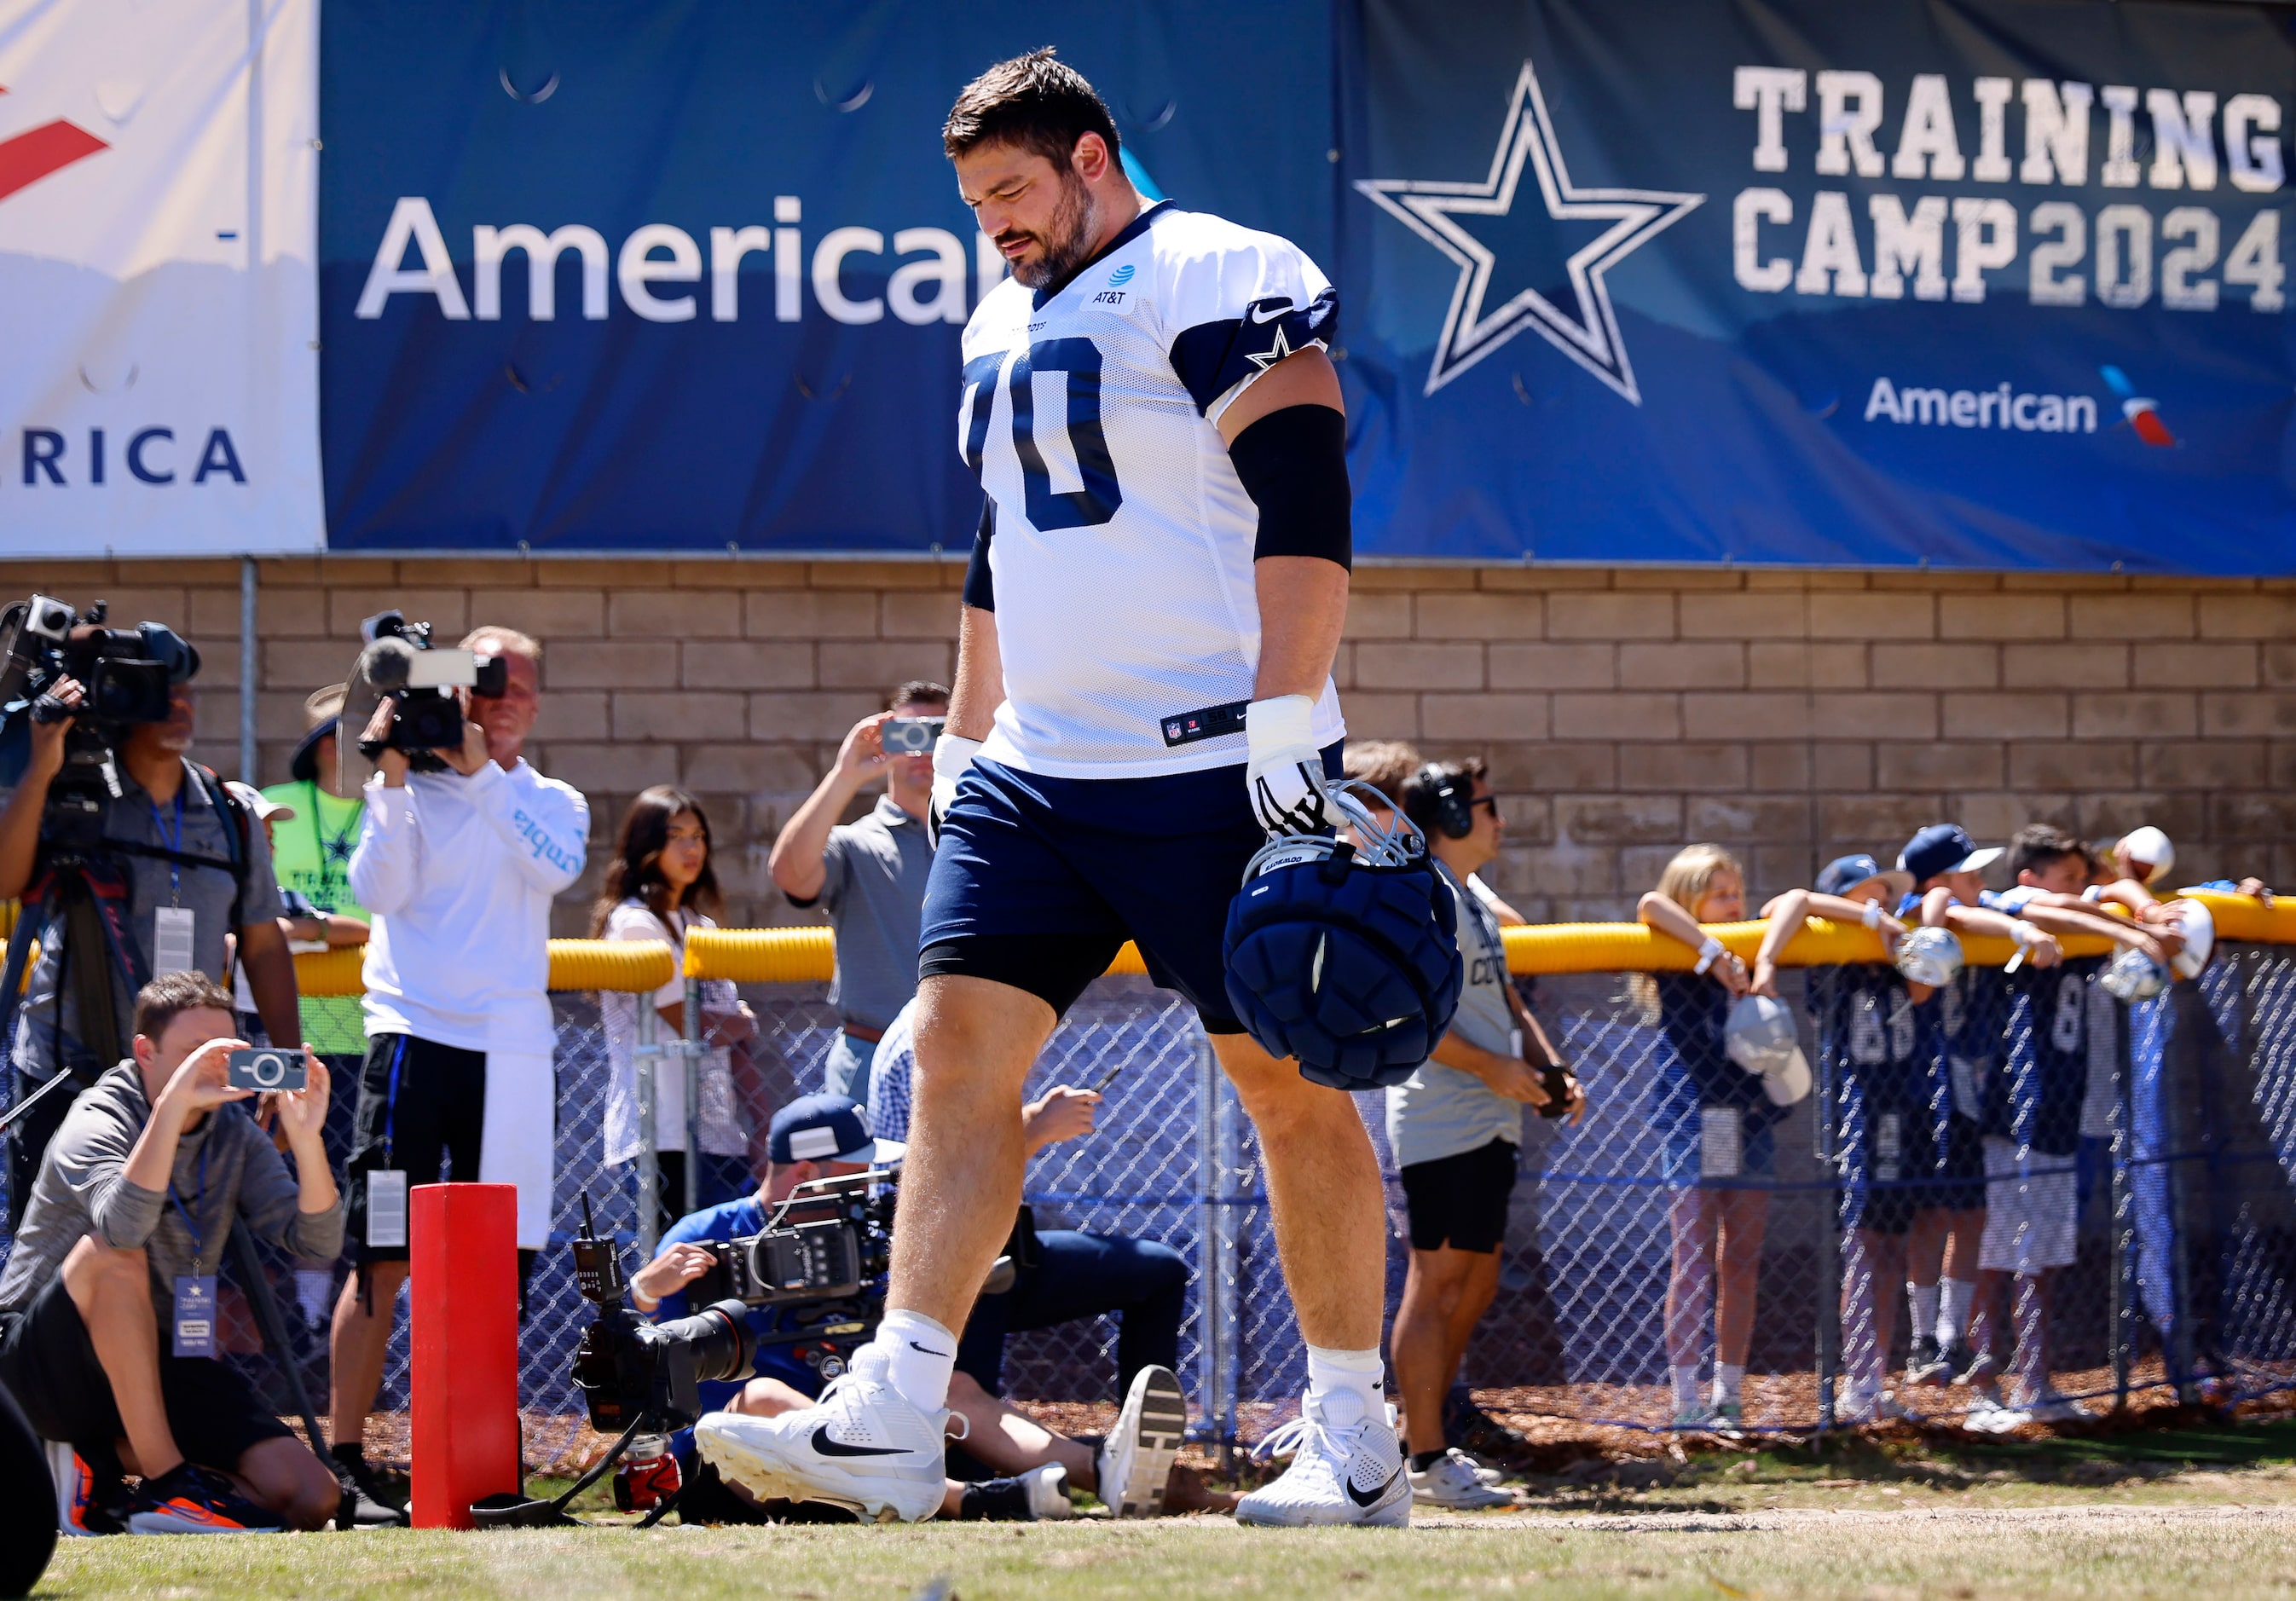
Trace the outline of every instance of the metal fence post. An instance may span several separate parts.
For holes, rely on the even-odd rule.
[[[636,1240],[641,1261],[651,1262],[657,1252],[660,1186],[656,1117],[656,1070],[663,1050],[659,1041],[660,1019],[651,993],[632,996],[636,1011],[636,1040],[633,1059],[638,1129]]]
[[[1816,1074],[1817,1090],[1814,1135],[1815,1154],[1821,1170],[1820,1200],[1824,1209],[1819,1229],[1818,1296],[1816,1321],[1816,1352],[1818,1394],[1817,1432],[1820,1435],[1835,1427],[1841,1342],[1841,1172],[1836,1153],[1838,1088],[1831,1053],[1820,1048]],[[1816,969],[1809,975],[1812,982],[1828,985],[1839,978],[1838,970]]]
[[[2110,1301],[2111,1347],[2115,1411],[2127,1408],[2134,1356],[2136,1303],[2134,1276],[2136,1265],[2133,1176],[2134,1138],[2133,1063],[2128,1008],[2116,1006],[2114,1070],[2117,1074],[2111,1146]]]
[[[702,1054],[701,980],[690,976],[686,979],[682,1047],[685,1095],[684,1214],[690,1216],[701,1210],[700,1068]]]
[[[1236,1234],[1231,1183],[1234,1171],[1234,1113],[1217,1058],[1199,1024],[1191,1024],[1197,1063],[1197,1130],[1199,1194],[1200,1316],[1202,1321],[1199,1363],[1206,1439],[1218,1448],[1222,1473],[1230,1472],[1237,1431],[1239,1357],[1239,1324]]]

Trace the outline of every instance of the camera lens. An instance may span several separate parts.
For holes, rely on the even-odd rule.
[[[730,1379],[747,1372],[750,1365],[746,1321],[748,1308],[739,1301],[718,1301],[696,1315],[655,1326],[661,1342],[682,1344],[688,1348],[696,1381],[705,1382]]]
[[[49,632],[59,633],[64,630],[70,624],[70,614],[62,608],[52,608],[44,612],[41,626]]]
[[[260,1088],[275,1088],[283,1081],[286,1072],[286,1063],[284,1058],[275,1053],[266,1052],[256,1055],[249,1066],[250,1076]]]

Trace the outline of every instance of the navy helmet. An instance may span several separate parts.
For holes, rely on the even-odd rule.
[[[1310,1081],[1349,1091],[1400,1083],[1426,1060],[1453,1019],[1464,979],[1453,891],[1430,859],[1423,834],[1399,813],[1394,828],[1382,827],[1343,784],[1333,788],[1333,809],[1355,828],[1357,843],[1325,836],[1280,836],[1256,854],[1229,911],[1224,941],[1227,993],[1239,1018],[1259,1044],[1276,1057],[1293,1057]]]

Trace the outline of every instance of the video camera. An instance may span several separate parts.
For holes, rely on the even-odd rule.
[[[0,610],[0,784],[15,784],[29,755],[29,726],[71,720],[63,769],[52,784],[42,832],[45,842],[93,845],[100,827],[101,797],[119,798],[123,792],[116,765],[116,746],[133,725],[167,722],[171,714],[171,686],[196,676],[201,663],[198,650],[166,625],[144,620],[134,630],[108,627],[108,605],[100,599],[84,613],[49,595],[37,595]],[[79,708],[70,708],[53,697],[55,686],[67,677],[79,682],[85,694]]]
[[[699,1383],[747,1377],[758,1345],[824,1343],[818,1367],[830,1379],[841,1373],[844,1355],[873,1329],[882,1315],[895,1202],[895,1175],[884,1169],[799,1185],[755,1236],[706,1244],[717,1264],[685,1287],[689,1303],[710,1297],[713,1303],[693,1316],[660,1324],[646,1321],[627,1304],[617,1245],[594,1236],[586,1198],[583,1232],[573,1242],[578,1289],[600,1312],[582,1335],[573,1363],[574,1383],[586,1397],[594,1430],[618,1434],[645,1419],[648,1433],[685,1427],[700,1416]],[[760,1336],[751,1331],[748,1313],[757,1306],[781,1309],[776,1332]]]
[[[380,612],[361,624],[365,644],[349,679],[340,725],[351,740],[339,742],[339,751],[361,738],[376,705],[387,700],[395,705],[389,735],[380,743],[357,746],[370,761],[384,749],[398,750],[427,771],[444,767],[436,751],[461,748],[464,736],[465,708],[458,689],[486,697],[500,697],[507,689],[507,663],[499,656],[433,645],[431,623],[409,621],[396,609]]]

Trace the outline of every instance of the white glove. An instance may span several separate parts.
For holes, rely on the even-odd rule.
[[[1251,702],[1246,710],[1246,727],[1249,752],[1246,778],[1250,803],[1259,824],[1270,835],[1317,833],[1332,826],[1327,784],[1321,753],[1312,736],[1313,699],[1304,694],[1292,694]]]
[[[955,800],[959,781],[982,747],[982,742],[943,733],[936,743],[932,759],[934,775],[926,819],[926,834],[929,846],[937,850],[941,820]]]

